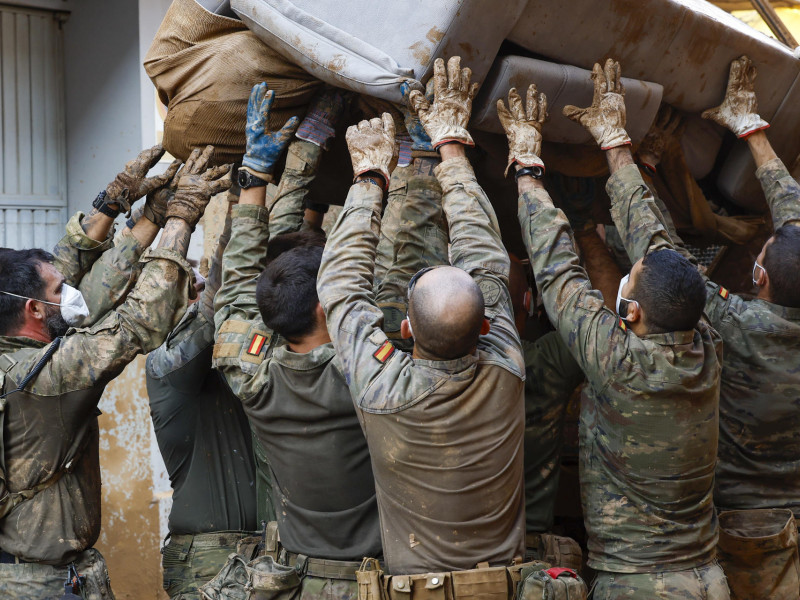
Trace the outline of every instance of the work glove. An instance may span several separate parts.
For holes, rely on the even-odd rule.
[[[346,140],[351,157],[354,173],[354,178],[371,171],[378,173],[384,178],[385,188],[388,188],[391,171],[397,158],[395,140],[395,126],[394,121],[389,113],[383,113],[381,117],[362,121],[357,125],[350,126],[346,133]]]
[[[637,153],[641,161],[647,166],[653,168],[659,163],[665,149],[672,139],[680,139],[683,133],[684,127],[681,114],[670,106],[666,104],[662,104],[653,123],[645,137],[639,146]]]
[[[526,106],[523,107],[522,100],[515,87],[509,90],[508,99],[508,109],[502,99],[498,99],[497,106],[498,116],[507,136],[509,145],[509,156],[505,175],[507,176],[512,165],[516,163],[523,167],[538,166],[544,168],[544,164],[540,157],[542,141],[542,127],[548,116],[547,111],[547,100],[544,93],[538,93],[535,84],[530,84],[527,91]]]
[[[602,150],[605,150],[632,143],[625,129],[626,119],[626,110],[624,100],[624,89],[620,79],[620,67],[618,62],[608,58],[603,68],[597,63],[593,66],[592,77],[594,84],[594,95],[592,105],[582,109],[572,105],[568,105],[563,108],[564,116],[583,125],[591,134]]]
[[[183,163],[179,160],[173,161],[164,174],[169,176],[169,180],[161,187],[149,192],[146,199],[142,215],[162,229],[166,223],[166,216],[168,203],[174,196],[177,189],[180,174],[179,169]]]
[[[754,90],[754,81],[758,71],[747,56],[743,56],[731,62],[729,77],[725,98],[720,106],[707,110],[702,113],[703,118],[712,120],[730,130],[740,138],[745,138],[754,132],[768,128],[769,124],[757,114],[757,100]]]
[[[249,98],[247,110],[246,141],[246,153],[243,158],[241,168],[262,179],[272,182],[272,174],[276,163],[297,129],[299,124],[298,116],[290,118],[278,132],[268,132],[268,126],[270,109],[274,101],[274,92],[268,88],[266,83],[260,83],[253,87]]]
[[[106,202],[110,204],[116,204],[121,212],[125,212],[126,217],[130,217],[132,204],[137,200],[154,190],[166,184],[174,174],[164,173],[160,175],[148,178],[146,176],[149,170],[158,162],[165,152],[164,148],[160,144],[144,150],[134,159],[126,163],[125,167],[106,188]]]
[[[433,104],[418,90],[412,90],[409,95],[410,108],[417,114],[435,149],[448,142],[457,142],[474,147],[474,142],[466,127],[470,118],[472,101],[477,92],[478,84],[470,85],[471,69],[460,67],[460,57],[454,55],[448,61],[446,70],[444,62],[441,58],[437,58],[434,64],[434,99]]]
[[[410,83],[406,81],[401,86],[401,92],[405,103],[400,108],[403,113],[405,126],[411,141],[411,151],[431,152],[435,151],[430,137],[423,126],[417,113],[411,108],[410,95],[413,90]],[[428,82],[425,93],[425,99],[430,105],[434,100],[434,78],[431,78]]]
[[[197,148],[193,150],[181,171],[174,197],[168,201],[166,215],[167,219],[174,217],[182,219],[188,223],[193,230],[203,213],[212,196],[228,189],[231,185],[231,164],[223,165],[206,169],[214,151],[214,146],[208,145],[202,152]]]
[[[315,144],[326,150],[330,150],[330,145],[335,135],[335,128],[346,106],[350,96],[345,90],[326,85],[312,100],[306,116],[300,124],[296,134],[298,138]]]

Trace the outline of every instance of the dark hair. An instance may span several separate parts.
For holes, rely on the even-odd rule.
[[[770,300],[776,304],[787,307],[800,307],[800,226],[792,225],[784,225],[776,230],[772,237],[772,243],[766,248],[763,267],[768,273],[770,288]]]
[[[294,232],[277,235],[268,241],[267,254],[267,258],[270,262],[285,252],[294,248],[311,246],[324,247],[326,240],[324,230],[314,228],[301,230]]]
[[[703,312],[706,300],[705,283],[697,268],[684,257],[674,250],[665,249],[651,253],[644,257],[641,268],[630,299],[638,301],[645,314],[645,323],[650,333],[659,333],[688,330],[695,328]]]
[[[0,291],[7,292],[35,299],[43,299],[46,292],[45,287],[45,282],[39,270],[40,263],[50,263],[54,262],[54,256],[45,250],[38,249],[15,250],[7,248],[0,248]],[[26,300],[5,294],[0,294],[0,335],[8,335],[23,324],[23,312]]]
[[[257,282],[256,301],[264,323],[271,329],[291,342],[296,342],[313,331],[316,326],[315,308],[319,301],[316,288],[316,281],[323,251],[321,246],[300,246],[284,252],[278,256],[264,269]]]

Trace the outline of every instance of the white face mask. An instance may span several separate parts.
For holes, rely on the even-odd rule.
[[[20,298],[33,300],[50,305],[59,306],[61,314],[64,320],[69,326],[74,327],[80,326],[84,319],[89,316],[89,309],[80,291],[66,284],[62,284],[61,302],[57,303],[35,299],[7,292],[0,292],[4,294]]]
[[[766,272],[765,268],[761,265],[756,260],[754,264],[754,265],[752,273],[752,278],[753,284],[757,286],[759,285],[757,280],[756,273],[756,268],[761,269],[765,274]]]
[[[413,339],[414,337],[414,335],[413,330],[411,324],[410,318],[407,311],[407,313],[406,320],[408,324],[409,332],[411,335]]]
[[[617,311],[621,318],[626,319],[627,315],[627,310],[625,315],[622,315],[620,305],[622,300],[631,303],[636,303],[638,307],[638,302],[634,300],[629,299],[622,296],[622,291],[624,286],[628,283],[630,275],[628,274],[621,279],[618,289],[617,297],[615,306]]]

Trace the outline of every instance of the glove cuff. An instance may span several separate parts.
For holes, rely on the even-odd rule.
[[[606,150],[625,145],[631,145],[632,143],[630,138],[625,130],[626,129],[615,129],[611,130],[608,130],[603,133],[601,138],[598,140],[598,144],[602,150]]]
[[[306,117],[300,125],[296,133],[296,137],[314,144],[329,151],[331,143],[335,136],[335,128],[329,124],[313,118]]]
[[[266,181],[268,183],[274,183],[274,178],[272,174],[257,170],[243,164],[243,165],[239,167],[239,170],[245,171],[249,173],[254,176]]]
[[[274,164],[269,164],[262,159],[253,157],[246,153],[242,161],[242,165],[239,169],[243,169],[254,175],[264,179],[271,176],[274,169]]]
[[[439,131],[435,132],[437,135],[431,135],[432,145],[434,149],[438,149],[442,145],[449,142],[457,142],[469,146],[476,146],[469,132],[463,127],[454,125],[444,127]]]
[[[388,191],[390,179],[390,175],[386,168],[376,167],[368,166],[370,167],[363,167],[355,171],[353,181],[360,176],[370,172],[377,173],[383,177],[384,181],[384,192]]]
[[[764,120],[757,114],[748,115],[748,116],[740,126],[736,129],[735,133],[739,139],[745,139],[753,133],[769,128],[770,124]]]
[[[148,202],[146,202],[143,209],[143,216],[149,220],[154,224],[163,229],[166,224],[167,218],[168,218],[166,213],[162,211],[155,210],[153,206]]]
[[[535,154],[530,153],[528,154],[513,154],[509,155],[508,163],[503,176],[508,176],[509,171],[514,164],[518,164],[522,167],[531,167],[536,166],[541,167],[544,171],[545,167],[544,162]]]

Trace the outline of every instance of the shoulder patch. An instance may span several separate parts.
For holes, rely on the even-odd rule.
[[[258,356],[261,352],[267,339],[264,335],[257,333],[253,335],[253,336],[247,350],[247,354],[254,356]]]
[[[387,340],[380,347],[373,355],[374,358],[380,362],[384,363],[392,356],[395,351],[395,347],[391,342]]]
[[[720,286],[718,290],[718,292],[719,296],[723,298],[725,300],[727,300],[729,296],[729,290],[728,290],[724,287]]]
[[[624,320],[620,317],[618,320],[618,326],[625,332],[627,332],[627,326]]]
[[[501,285],[496,281],[484,278],[480,280],[479,287],[484,296],[485,303],[487,307],[493,306],[499,299],[502,293]]]

